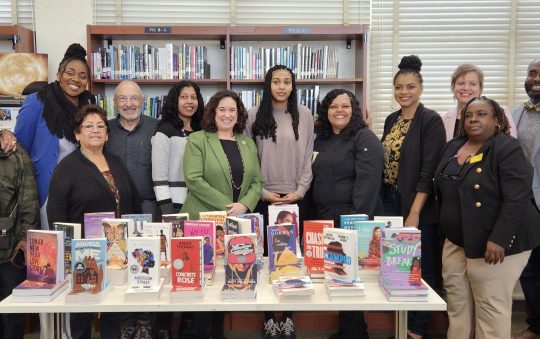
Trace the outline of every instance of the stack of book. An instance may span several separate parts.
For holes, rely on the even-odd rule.
[[[55,298],[68,287],[68,282],[64,274],[64,231],[28,230],[27,235],[27,261],[27,279],[13,289],[12,296],[12,302],[49,302]]]
[[[150,237],[136,237],[128,238],[128,287],[125,293],[125,301],[149,301],[156,302],[159,298],[160,291],[163,284],[163,280],[160,276],[160,261],[159,257],[161,249],[160,238],[155,235]]]
[[[91,239],[73,239],[71,251],[72,255],[72,266],[71,291],[66,295],[65,302],[84,303],[93,303],[98,302],[110,292],[113,285],[108,277],[108,272],[106,268],[106,252],[107,240],[104,238],[95,238]]]
[[[221,293],[222,299],[252,299],[256,298],[257,292],[257,283],[258,271],[256,263],[256,245],[257,237],[253,232],[248,234],[225,235],[225,281]]]
[[[290,276],[286,277],[281,277],[273,282],[273,290],[279,298],[286,297],[299,297],[310,296],[315,294],[315,289],[311,280],[309,276]]]
[[[185,298],[203,298],[205,289],[203,254],[204,237],[184,237],[182,238],[172,238],[171,243],[172,250],[171,281],[172,287],[170,297],[170,301],[181,301]]]
[[[304,265],[306,269],[306,274],[315,282],[324,282],[324,238],[323,229],[328,227],[333,228],[334,224],[333,220],[314,220],[312,221],[304,221],[303,228],[304,236],[303,234],[304,248]]]
[[[324,268],[325,284],[327,292],[330,297],[339,297],[364,296],[364,286],[361,282],[358,272],[358,248],[357,243],[358,239],[356,230],[341,229],[333,228],[326,228],[323,230],[324,238]]]
[[[389,301],[427,301],[428,292],[428,288],[421,278],[421,231],[414,227],[404,227],[402,228],[384,228],[382,234],[382,253],[379,283],[382,291]]]

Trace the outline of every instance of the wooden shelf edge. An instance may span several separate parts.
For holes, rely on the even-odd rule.
[[[363,79],[359,78],[351,78],[341,79],[297,79],[296,82],[298,84],[322,84],[320,85],[329,84],[358,84],[363,83]],[[263,84],[265,79],[231,79],[230,82],[232,84]]]
[[[97,84],[118,84],[124,80],[130,80],[134,81],[139,84],[157,84],[155,85],[164,84],[173,84],[183,80],[189,80],[194,82],[198,84],[226,84],[228,80],[224,79],[92,79],[92,83]]]

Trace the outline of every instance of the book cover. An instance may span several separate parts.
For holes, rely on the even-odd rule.
[[[184,225],[185,236],[202,236],[204,240],[203,247],[203,256],[204,268],[206,272],[213,271],[215,268],[215,232],[216,227],[214,221],[197,221],[187,220]]]
[[[161,267],[166,267],[170,265],[171,261],[171,249],[172,227],[172,223],[161,222],[163,223],[155,222],[145,222],[143,225],[143,236],[146,237],[155,236],[159,237],[160,241],[160,249],[159,254],[156,258],[159,262]]]
[[[159,254],[161,249],[160,238],[156,236],[144,236],[142,237],[134,237],[128,238],[128,285],[130,288],[135,287],[142,290],[158,286],[160,282]]]
[[[96,294],[104,290],[109,283],[106,268],[106,246],[107,242],[105,238],[94,238],[92,239],[74,239],[72,242],[72,269],[71,290],[70,294]]]
[[[403,220],[403,216],[374,216],[374,221],[380,221],[385,223],[385,227],[388,228],[400,228],[404,226]]]
[[[291,224],[283,224],[281,225],[271,225],[267,227],[269,268],[270,272],[275,271],[277,267],[290,266],[297,266],[296,245],[297,244],[295,231],[296,231],[295,225]]]
[[[199,212],[199,220],[206,221],[214,221],[216,225],[220,225],[224,226],[225,225],[225,221],[227,217],[227,212],[225,211],[206,211],[204,212]]]
[[[295,229],[295,235],[299,236],[299,220],[298,222],[299,214],[299,210],[298,205],[294,204],[285,204],[281,205],[268,205],[268,225],[289,224],[293,224]]]
[[[226,248],[225,281],[223,290],[254,290],[257,283],[256,248],[256,235],[252,233],[245,234],[225,235]]]
[[[368,215],[364,214],[351,214],[349,215],[340,215],[340,227],[338,228],[347,228],[347,226],[352,226],[355,221],[365,221],[369,220],[369,219]]]
[[[381,283],[389,289],[412,289],[423,288],[423,284],[421,278],[421,231],[414,227],[404,227],[402,228],[384,228],[382,232],[383,241],[382,245],[381,262],[380,279]]]
[[[385,226],[385,223],[381,221],[368,221],[354,221],[352,225],[345,226],[345,229],[353,229],[357,231],[358,239],[358,262],[361,270],[378,270],[380,266],[381,250],[381,240],[382,230]]]
[[[273,282],[273,289],[277,296],[300,296],[311,295],[315,294],[315,289],[311,280],[309,276],[289,276],[285,277],[281,277]]]
[[[258,213],[250,213],[248,214],[244,214],[239,216],[239,218],[249,219],[251,222],[251,233],[255,233],[257,237],[257,258],[259,267],[262,267],[263,263],[264,247],[264,218],[262,214]]]
[[[184,237],[182,238],[172,238],[171,243],[172,266],[171,267],[172,277],[171,282],[173,287],[171,291],[188,290],[199,290],[203,288],[204,284],[204,274],[203,251],[204,237]]]
[[[333,220],[314,220],[310,221],[304,221],[303,229],[304,233],[303,239],[304,243],[304,264],[309,272],[316,272],[318,271],[323,272],[324,264],[324,237],[323,230],[328,227],[333,228],[334,224]]]
[[[27,235],[27,247],[28,251],[27,256],[27,280],[35,281],[50,284],[57,284],[64,280],[64,244],[63,231],[28,230]]]
[[[84,213],[84,223],[83,228],[84,232],[83,234],[83,238],[100,238],[105,236],[103,232],[102,223],[102,219],[111,219],[115,218],[115,212],[98,212],[94,213]]]
[[[162,221],[165,222],[171,223],[172,227],[172,237],[176,238],[179,237],[183,237],[184,235],[184,221],[189,219],[189,214],[187,213],[178,213],[174,214],[166,214],[162,215]]]
[[[143,235],[142,231],[144,222],[152,222],[152,215],[150,214],[125,214],[120,217],[123,219],[128,219],[133,220],[133,223],[128,224],[128,230],[127,234],[128,238],[131,237],[142,237]]]
[[[68,223],[56,222],[53,224],[55,230],[64,232],[64,258],[65,276],[70,278],[71,270],[71,244],[73,239],[81,239],[81,224],[77,223]]]
[[[357,231],[353,230],[333,228],[326,228],[323,230],[324,238],[324,270],[325,280],[333,280],[347,282],[351,282],[358,281],[358,260]]]
[[[102,219],[103,234],[107,240],[107,265],[111,268],[125,268],[127,265],[127,236],[128,222],[134,222],[128,219]]]

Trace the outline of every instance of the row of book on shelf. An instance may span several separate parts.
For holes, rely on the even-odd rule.
[[[114,212],[92,213],[85,214],[83,224],[56,222],[54,231],[30,230],[27,236],[28,251],[27,279],[13,290],[12,302],[49,302],[70,287],[65,297],[66,302],[98,302],[115,286],[127,285],[125,301],[157,301],[166,285],[171,302],[204,297],[205,287],[214,284],[217,258],[223,257],[225,278],[221,294],[223,298],[256,299],[260,273],[263,268],[264,238],[267,237],[269,281],[278,297],[297,296],[310,296],[314,294],[313,283],[324,282],[329,298],[364,296],[365,290],[360,274],[378,274],[380,288],[390,301],[426,301],[428,289],[421,280],[421,253],[420,230],[404,226],[401,217],[377,217],[372,222],[363,214],[341,216],[339,228],[335,228],[331,220],[304,221],[303,256],[299,244],[298,205],[269,206],[269,220],[278,220],[278,215],[284,211],[290,215],[289,223],[268,225],[265,232],[263,216],[257,212],[229,218],[225,211],[201,212],[198,220],[188,220],[188,214],[163,215],[163,222],[152,222],[150,214],[123,215],[121,219],[114,219]]]
[[[307,106],[315,117],[316,116],[320,99],[320,85],[315,85],[308,88],[298,88],[297,91],[298,103]],[[165,94],[164,96],[144,96],[142,107],[142,114],[155,118],[160,118],[164,103],[167,97]],[[237,92],[245,107],[248,108],[260,105],[262,98],[263,90],[242,90]],[[116,115],[113,98],[112,96],[104,96],[99,94],[95,96],[96,103],[104,109],[110,119]],[[208,102],[209,97],[204,101]]]
[[[155,47],[149,44],[136,45],[116,44],[110,44],[104,39],[104,45],[91,55],[92,59],[92,72],[94,79],[190,79],[194,80],[211,78],[207,47],[203,45],[197,45],[166,43],[161,47]],[[281,64],[290,68],[296,75],[297,79],[335,79],[338,75],[338,49],[326,45],[319,48],[298,43],[294,47],[286,46],[271,48],[247,46],[232,46],[230,50],[230,79],[263,79],[267,71],[275,65]]]

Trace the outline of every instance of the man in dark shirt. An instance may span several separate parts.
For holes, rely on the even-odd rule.
[[[153,221],[161,221],[161,215],[157,207],[155,195],[153,188],[151,160],[151,138],[155,131],[157,126],[158,120],[144,115],[142,115],[143,96],[140,88],[134,81],[124,80],[116,88],[114,98],[115,109],[117,113],[117,117],[109,121],[110,130],[107,148],[108,152],[120,158],[126,167],[137,188],[141,201],[143,214],[152,214]]]

